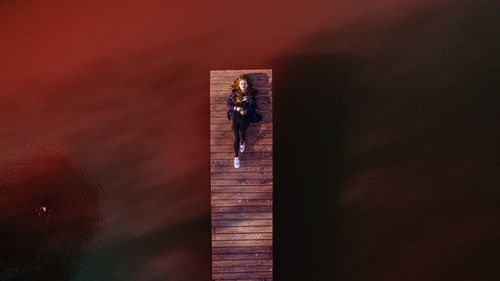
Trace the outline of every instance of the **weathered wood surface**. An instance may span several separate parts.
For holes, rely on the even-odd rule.
[[[272,280],[272,275],[273,216],[272,212],[273,200],[273,177],[272,154],[273,139],[272,106],[272,75],[271,70],[224,70],[210,72],[210,142],[211,164],[211,207],[212,229],[212,280]],[[242,73],[249,74],[255,88],[259,91],[257,95],[257,105],[259,113],[264,117],[260,123],[251,124],[247,132],[246,147],[245,152],[240,154],[241,167],[236,170],[233,165],[234,155],[232,145],[232,139],[231,124],[227,117],[226,108],[227,99],[230,93],[229,87],[236,76]]]

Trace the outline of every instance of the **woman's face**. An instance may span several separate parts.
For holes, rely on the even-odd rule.
[[[239,82],[239,87],[242,92],[246,92],[247,88],[248,88],[248,84],[246,80],[242,79]]]

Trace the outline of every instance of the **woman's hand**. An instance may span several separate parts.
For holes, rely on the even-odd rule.
[[[242,109],[241,109],[240,113],[241,115],[245,115],[246,114],[246,110]]]
[[[242,107],[237,106],[236,109],[236,110],[241,112],[243,110]]]

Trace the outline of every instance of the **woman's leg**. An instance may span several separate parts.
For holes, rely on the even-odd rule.
[[[248,118],[243,118],[241,121],[239,128],[239,132],[241,137],[241,143],[244,143],[246,139],[246,134],[249,124],[250,123]]]
[[[240,129],[240,123],[237,117],[235,115],[232,120],[232,129],[233,141],[233,145],[235,157],[239,157],[239,144],[240,140],[239,133],[238,133]]]

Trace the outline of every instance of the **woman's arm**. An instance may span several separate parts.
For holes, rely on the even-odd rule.
[[[246,109],[246,113],[251,113],[257,110],[257,106],[256,93],[252,93],[250,96],[250,100]]]
[[[238,109],[239,109],[237,104],[234,99],[234,92],[232,92],[228,99],[227,104],[227,117],[230,121],[231,120],[233,116],[235,111]]]
[[[230,111],[235,110],[237,105],[236,106],[236,102],[234,100],[233,95],[234,97],[234,92],[231,92],[231,93],[228,99],[227,104],[227,110]]]

